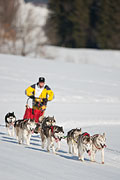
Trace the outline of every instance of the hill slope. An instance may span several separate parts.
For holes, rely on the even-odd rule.
[[[118,140],[120,136],[119,134],[120,124],[120,81],[120,73],[118,69],[108,68],[91,65],[76,64],[61,62],[57,62],[41,59],[34,59],[12,56],[0,55],[0,82],[1,86],[0,91],[1,108],[0,131],[0,176],[4,180],[10,179],[9,180],[25,178],[32,180],[33,179],[37,180],[50,179],[63,179],[67,180],[78,179],[84,179],[89,180],[98,179],[112,179],[116,180],[119,179],[120,173],[120,144]],[[77,157],[68,154],[68,148],[65,140],[62,141],[61,146],[61,151],[59,151],[57,155],[51,153],[47,153],[46,150],[42,150],[39,136],[33,134],[30,147],[18,145],[16,139],[9,137],[4,126],[4,115],[10,111],[14,111],[18,119],[22,118],[24,113],[26,100],[27,98],[24,94],[25,89],[30,85],[37,82],[39,76],[46,76],[46,83],[51,87],[55,94],[55,99],[48,104],[46,115],[55,115],[56,120],[58,125],[64,126],[65,134],[70,128],[81,127],[83,131],[87,131],[91,134],[106,132],[107,138],[107,147],[105,151],[105,165],[100,165],[100,154],[97,155],[97,163],[90,163],[88,155],[85,155],[86,161],[83,163],[78,161]]]

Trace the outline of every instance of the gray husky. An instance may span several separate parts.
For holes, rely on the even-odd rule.
[[[24,143],[24,142],[28,145],[30,145],[30,140],[32,133],[33,133],[36,126],[35,122],[33,121],[35,120],[27,119],[25,120],[19,120],[15,122],[15,126],[14,124],[16,134],[18,141],[19,144]]]
[[[54,126],[56,122],[56,121],[54,117],[55,116],[51,117],[47,116],[49,117],[44,117],[41,122],[40,122],[36,124],[36,129],[35,127],[34,133],[39,134],[37,133],[41,133],[42,126],[43,127],[48,126]]]
[[[50,148],[51,146],[54,154],[56,150],[57,152],[60,148],[60,142],[63,137],[64,134],[63,127],[56,126],[55,123],[56,122],[54,118],[55,117],[50,117],[46,119],[43,119],[43,123],[42,123],[40,135],[41,135],[42,144],[42,148],[44,148],[46,140],[47,140],[47,149],[48,153],[50,150]],[[55,151],[54,142],[58,143],[57,144],[57,147]]]
[[[41,127],[48,126],[54,126],[56,123],[56,121],[53,115],[53,117],[47,116],[49,117],[44,117],[41,123],[43,123],[41,125],[43,126]]]
[[[79,160],[84,161],[84,154],[86,151],[89,155],[90,157],[91,153],[92,143],[91,138],[89,134],[85,132],[86,133],[84,133],[80,135],[79,134],[78,141],[78,156]]]
[[[54,154],[56,150],[57,152],[60,148],[60,142],[64,135],[63,127],[57,126],[47,126],[44,128],[42,128],[41,136],[42,142],[42,148],[44,148],[45,142],[47,138],[47,151],[50,152],[50,147],[52,147],[52,150]],[[54,143],[55,142],[57,143],[57,147],[55,150]]]
[[[70,130],[67,134],[67,143],[69,147],[69,153],[72,154],[70,153],[75,154],[77,153],[77,143],[78,137],[81,133],[82,135],[81,128],[79,129],[75,128],[77,129],[74,129]],[[72,148],[72,152],[71,150]]]
[[[92,162],[95,162],[95,155],[97,151],[101,151],[102,164],[104,164],[104,149],[106,146],[106,140],[105,133],[102,134],[104,135],[96,134],[91,137],[92,143],[91,159]]]

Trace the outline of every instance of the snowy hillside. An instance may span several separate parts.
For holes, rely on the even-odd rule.
[[[120,72],[118,68],[106,67],[96,65],[93,63],[89,64],[77,64],[62,62],[62,59],[58,61],[53,61],[42,59],[33,59],[16,56],[6,55],[0,55],[0,85],[1,83],[0,94],[1,107],[0,114],[1,115],[0,122],[0,177],[4,180],[18,180],[22,178],[32,180],[49,180],[47,179],[57,180],[61,179],[66,180],[80,179],[91,180],[97,179],[98,180],[118,180],[120,176],[120,141],[119,143],[120,134]],[[54,115],[58,125],[62,125],[64,127],[65,133],[72,128],[81,127],[83,132],[86,131],[93,135],[93,134],[106,132],[107,140],[107,147],[105,150],[105,165],[100,164],[100,152],[97,156],[97,163],[91,163],[87,154],[85,155],[86,161],[83,163],[78,160],[77,156],[68,155],[68,148],[65,140],[62,140],[61,149],[56,156],[52,153],[47,153],[46,149],[42,151],[40,139],[38,135],[32,135],[30,148],[25,145],[18,145],[16,139],[8,136],[4,124],[4,117],[7,112],[14,111],[18,119],[22,118],[25,110],[25,105],[27,98],[24,93],[26,88],[37,81],[39,76],[46,76],[46,83],[51,87],[55,94],[55,99],[48,104],[46,115]]]
[[[78,49],[66,48],[51,46],[44,46],[42,49],[44,57],[51,59],[57,60],[58,61],[75,63],[80,64],[90,64],[99,65],[107,67],[113,67],[120,68],[120,51],[118,50],[106,50],[88,49],[84,49],[80,48]],[[38,58],[40,55],[41,54],[38,54]]]

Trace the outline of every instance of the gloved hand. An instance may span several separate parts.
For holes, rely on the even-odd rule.
[[[44,98],[42,103],[44,104],[42,105],[47,105],[48,99],[46,98]]]

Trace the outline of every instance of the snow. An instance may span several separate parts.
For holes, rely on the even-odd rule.
[[[54,53],[51,51],[52,54],[56,54],[56,61],[47,60],[43,58],[34,59],[17,56],[7,55],[0,54],[0,99],[1,103],[0,134],[0,176],[2,180],[18,180],[22,178],[31,180],[62,179],[67,180],[80,179],[91,180],[95,179],[112,180],[118,180],[120,175],[120,144],[119,140],[120,136],[120,80],[119,61],[117,67],[117,61],[108,68],[105,64],[101,64],[88,61],[86,64],[81,62],[76,64],[72,63],[68,63],[63,61],[63,53],[57,57],[57,52],[54,48]],[[24,93],[26,88],[30,85],[37,82],[39,76],[46,76],[46,83],[51,87],[55,94],[55,99],[48,104],[46,115],[56,116],[57,125],[61,125],[64,127],[65,133],[72,128],[81,127],[83,132],[86,131],[92,135],[98,133],[106,132],[107,143],[107,147],[105,150],[105,165],[100,164],[100,153],[97,154],[97,163],[91,163],[87,154],[85,154],[85,162],[83,163],[78,160],[77,156],[69,155],[66,140],[62,140],[61,145],[61,149],[55,156],[52,152],[48,153],[42,149],[39,135],[33,135],[31,139],[31,144],[29,147],[25,145],[18,145],[16,139],[8,136],[4,124],[4,117],[7,112],[14,111],[18,119],[22,119],[25,109],[25,105],[27,98]],[[106,62],[109,61],[110,56],[113,63],[112,55],[110,51],[108,59],[106,57]],[[99,56],[97,53],[94,58],[96,58],[96,62],[99,61]],[[64,53],[66,57],[66,49],[63,49]],[[86,58],[90,58],[89,54],[86,54]],[[69,50],[71,57],[73,53]],[[77,58],[80,59],[80,54]]]
[[[80,64],[90,64],[99,65],[107,67],[111,67],[120,68],[120,51],[118,50],[106,50],[88,49],[80,48],[76,49],[68,48],[64,48],[52,46],[45,46],[44,45],[43,50],[45,57],[50,58],[48,59],[53,59],[58,61],[75,63]]]

